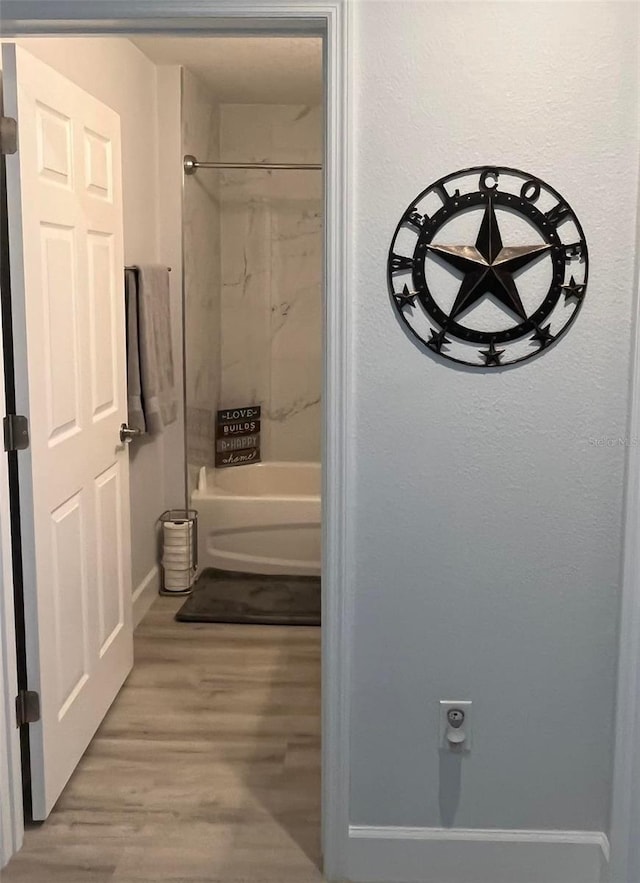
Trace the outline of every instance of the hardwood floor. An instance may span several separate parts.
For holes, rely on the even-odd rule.
[[[318,628],[183,624],[172,620],[181,600],[160,597],[138,629],[135,636],[136,666],[47,822],[26,832],[24,848],[2,873],[2,883],[157,883],[316,883],[323,879],[319,868],[320,796],[320,633]]]

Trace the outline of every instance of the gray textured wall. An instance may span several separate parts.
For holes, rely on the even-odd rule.
[[[354,97],[355,128],[354,337],[357,471],[352,515],[355,533],[352,717],[351,821],[355,824],[607,830],[608,822],[615,691],[625,448],[596,446],[591,439],[624,436],[627,427],[638,161],[638,33],[636,4],[558,3],[371,2],[358,4],[355,20]],[[385,278],[386,255],[396,222],[415,194],[448,171],[483,163],[511,165],[537,174],[563,193],[576,210],[588,237],[591,261],[589,291],[580,316],[565,338],[540,358],[509,370],[485,374],[461,369],[422,352],[404,333],[389,304]],[[438,699],[472,699],[475,725],[473,751],[462,760],[438,754]]]

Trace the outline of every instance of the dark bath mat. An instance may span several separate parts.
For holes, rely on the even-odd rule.
[[[320,626],[321,608],[320,576],[280,576],[249,574],[207,568],[198,578],[191,594],[175,616],[176,620],[183,622],[204,622]]]

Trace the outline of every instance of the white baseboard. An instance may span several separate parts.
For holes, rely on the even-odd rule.
[[[457,829],[350,826],[347,856],[347,879],[356,883],[604,883],[609,858],[609,843],[604,833],[596,832]]]
[[[152,568],[133,592],[133,625],[134,629],[138,626],[158,595],[160,587],[160,568],[158,564]]]

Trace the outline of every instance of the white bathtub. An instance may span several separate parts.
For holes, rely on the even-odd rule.
[[[192,495],[191,504],[198,512],[198,569],[213,567],[221,569],[268,574],[319,575],[321,554],[320,505],[321,472],[319,463],[271,462],[217,469],[203,467],[200,471],[197,488]]]

